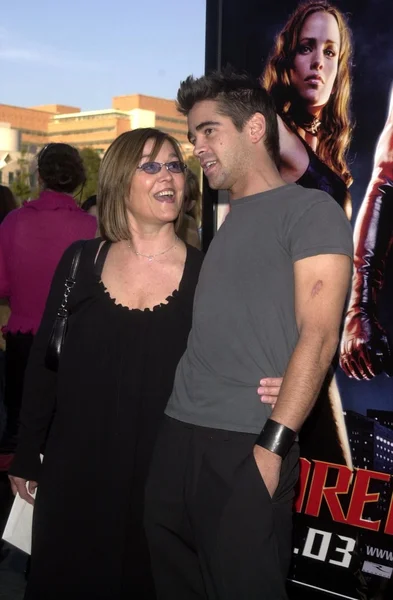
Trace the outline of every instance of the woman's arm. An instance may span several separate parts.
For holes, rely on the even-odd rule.
[[[10,246],[10,233],[12,237],[12,232],[9,231],[12,226],[13,219],[10,223],[10,219],[6,219],[0,226],[0,298],[8,298],[10,295],[10,287],[9,276],[7,266],[7,258],[12,256],[12,249]]]
[[[341,345],[340,364],[345,373],[352,378],[369,380],[382,373],[393,376],[393,342],[380,322],[378,312],[378,299],[385,282],[387,258],[393,243],[393,91],[392,91],[388,116],[376,148],[372,175],[356,220],[354,235],[355,252],[354,257],[354,269],[351,296],[345,322]]]
[[[290,130],[279,115],[277,115],[279,133],[280,153],[281,162],[280,171],[282,178],[288,183],[295,183],[305,172],[309,164],[309,157],[305,146],[294,132]]]
[[[54,321],[63,296],[65,280],[68,276],[73,256],[80,242],[76,242],[66,250],[57,268],[54,276],[41,323],[33,343],[25,375],[23,399],[20,417],[20,426],[16,454],[10,469],[10,475],[30,481],[39,481],[40,461],[40,454],[45,442],[55,408],[57,374],[45,367],[45,358],[48,342]]]

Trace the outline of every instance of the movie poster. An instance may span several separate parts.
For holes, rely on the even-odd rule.
[[[296,505],[293,562],[289,578],[313,598],[326,597],[323,592],[335,598],[393,600],[393,251],[393,63],[392,6],[390,0],[366,1],[338,1],[329,6],[324,2],[310,2],[306,10],[298,1],[226,0],[215,2],[207,0],[207,69],[230,64],[261,77],[274,96],[278,113],[298,144],[309,156],[308,170],[300,175],[298,183],[328,191],[343,208],[353,224],[355,253],[353,285],[347,311],[339,355],[312,416],[301,435],[301,474]],[[310,90],[321,95],[318,110],[311,109]],[[216,213],[216,228],[225,216],[225,202]],[[315,55],[315,64],[302,71],[309,55]],[[290,68],[297,59],[297,80]],[[306,132],[306,140],[300,139],[299,130]]]

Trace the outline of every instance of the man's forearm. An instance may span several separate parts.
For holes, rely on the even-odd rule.
[[[318,332],[301,335],[290,360],[276,404],[272,413],[272,419],[295,431],[299,431],[302,425],[309,414],[317,398],[338,345],[338,333],[323,336]]]

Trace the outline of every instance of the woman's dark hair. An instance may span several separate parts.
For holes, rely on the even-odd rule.
[[[82,210],[83,210],[86,212],[87,212],[93,207],[97,205],[97,197],[96,195],[92,195],[83,202],[81,206]]]
[[[67,193],[73,193],[79,186],[84,184],[86,180],[85,168],[81,157],[77,149],[67,144],[61,143],[50,143],[42,149],[38,155],[38,172],[41,180],[46,188],[56,191]]]
[[[17,204],[13,194],[11,190],[7,186],[0,185],[0,224],[4,219],[8,213],[17,208]]]

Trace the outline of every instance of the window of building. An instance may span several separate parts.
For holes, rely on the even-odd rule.
[[[8,184],[11,185],[14,181],[14,174],[13,172],[9,172],[8,177]]]

